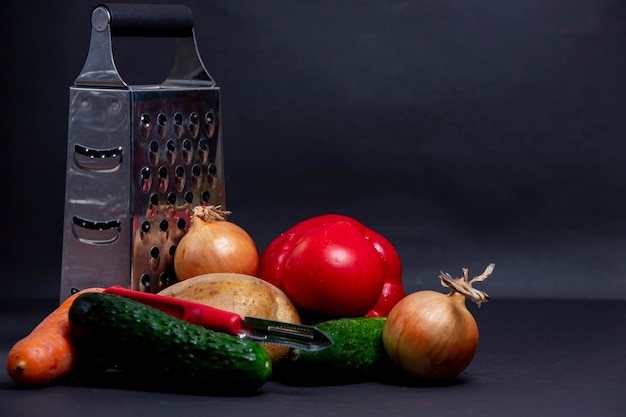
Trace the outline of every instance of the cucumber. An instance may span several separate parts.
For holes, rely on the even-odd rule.
[[[382,343],[382,333],[386,318],[382,317],[354,317],[328,320],[314,325],[325,334],[334,342],[330,347],[316,351],[305,351],[297,349],[293,349],[283,372],[285,381],[300,384],[338,384],[365,381],[377,376],[380,370],[390,364]]]
[[[84,342],[108,363],[152,383],[164,383],[168,386],[206,392],[246,393],[257,389],[268,380],[272,372],[271,360],[267,352],[260,344],[191,324],[153,308],[124,297],[103,293],[86,293],[77,297],[69,311],[69,321]]]

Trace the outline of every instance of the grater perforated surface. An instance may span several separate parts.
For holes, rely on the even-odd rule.
[[[192,208],[197,205],[221,204],[224,199],[222,181],[218,174],[222,163],[219,136],[219,95],[217,90],[191,91],[134,91],[134,120],[136,135],[140,136],[135,140],[133,182],[138,189],[134,192],[134,220],[132,288],[154,292],[158,291],[176,281],[173,265],[173,257],[177,243],[188,228]]]

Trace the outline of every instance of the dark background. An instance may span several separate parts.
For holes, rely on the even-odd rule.
[[[194,11],[197,42],[204,64],[222,89],[227,201],[233,220],[248,230],[261,251],[275,236],[300,220],[330,211],[355,217],[389,238],[403,260],[406,290],[439,288],[437,274],[442,269],[457,275],[465,265],[476,275],[490,262],[498,264],[492,278],[480,286],[494,298],[626,298],[626,212],[624,192],[626,135],[626,2],[619,0],[531,0],[295,1],[191,0],[184,2]],[[90,37],[90,14],[96,2],[76,1],[41,2],[26,0],[2,5],[2,162],[4,191],[3,218],[8,234],[2,249],[3,297],[57,297],[60,279],[69,88],[85,61]],[[173,49],[172,40],[114,39],[114,55],[122,77],[130,84],[160,82],[169,71]]]

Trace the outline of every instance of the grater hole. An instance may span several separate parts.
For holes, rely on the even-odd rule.
[[[179,218],[177,222],[177,225],[178,229],[182,231],[185,230],[186,226],[186,222],[185,219],[181,218]]]
[[[215,123],[215,115],[213,111],[208,111],[205,116],[205,120],[208,125],[211,125]]]
[[[215,180],[217,172],[217,168],[215,164],[210,164],[207,170],[208,172],[208,183],[210,188],[214,188],[216,184],[216,180]]]
[[[184,167],[179,165],[175,169],[175,180],[176,188],[179,192],[183,190],[184,189],[185,179],[185,172]]]
[[[144,137],[148,137],[150,133],[151,120],[149,115],[145,114],[144,114],[140,116],[140,131],[143,136]]]
[[[159,225],[159,229],[164,232],[168,230],[169,225],[167,220],[163,219],[160,223]]]
[[[174,281],[170,275],[166,272],[164,272],[160,274],[159,279],[161,284],[165,287],[170,285],[175,282]]]
[[[144,287],[149,288],[150,286],[150,282],[151,280],[149,274],[145,273],[141,275],[140,280],[141,283]]]
[[[198,151],[201,163],[204,164],[208,163],[209,159],[209,144],[207,139],[205,138],[201,138],[198,144]]]
[[[153,193],[150,197],[149,202],[150,200],[150,204],[154,206],[158,206],[159,204],[159,196],[155,193]]]
[[[210,197],[211,197],[209,192],[205,190],[205,191],[202,192],[201,197],[203,202],[208,203],[210,201]]]
[[[148,192],[150,189],[150,185],[151,173],[150,168],[146,167],[143,167],[140,172],[141,179],[140,184],[140,188],[141,188],[143,192]]]
[[[155,246],[151,248],[150,253],[151,258],[156,259],[158,259],[160,256],[160,251],[158,247]]]
[[[206,132],[208,136],[208,137],[212,138],[214,135],[216,127],[216,120],[215,113],[211,110],[206,113],[205,117],[206,127]]]
[[[161,167],[160,167],[158,171],[159,181],[159,188],[161,192],[165,192],[167,190],[169,181],[168,172],[168,171],[167,167],[163,166]]]
[[[150,142],[149,147],[149,159],[153,165],[156,165],[159,159],[159,145],[158,141],[154,140]]]
[[[149,221],[145,220],[144,220],[141,225],[141,230],[145,233],[146,233],[150,232],[151,226]]]
[[[208,172],[209,176],[215,176],[217,173],[217,168],[215,164],[210,164],[208,167]]]
[[[183,155],[183,159],[186,164],[188,164],[192,161],[193,145],[191,139],[187,138],[183,140],[182,145],[183,149],[182,153]]]
[[[186,203],[190,204],[194,202],[193,201],[194,197],[192,192],[188,191],[187,193],[186,191],[184,198]]]
[[[183,127],[183,116],[180,112],[176,112],[178,113],[175,113],[173,118],[174,120],[174,131],[177,138],[180,138],[184,130]]]
[[[176,157],[176,142],[171,139],[167,141],[166,145],[167,155],[167,159],[170,164],[174,164]]]
[[[177,197],[175,193],[172,192],[167,195],[167,203],[171,205],[175,205],[176,203]]]
[[[192,187],[197,190],[200,187],[202,170],[201,166],[196,164],[192,167],[191,171],[192,175]]]
[[[199,130],[199,116],[196,112],[192,112],[190,115],[189,120],[190,122],[189,129],[193,137],[197,137]]]
[[[169,248],[169,255],[173,257],[175,254],[177,246],[175,245],[171,245]]]
[[[159,113],[157,116],[157,131],[158,133],[162,138],[165,134],[166,130],[167,116],[163,113]]]

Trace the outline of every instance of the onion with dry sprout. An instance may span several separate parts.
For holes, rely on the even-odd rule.
[[[189,229],[179,242],[174,257],[174,269],[178,280],[181,281],[199,275],[211,273],[237,273],[256,276],[258,268],[258,251],[252,238],[245,230],[236,224],[225,219],[232,212],[221,210],[220,206],[210,206],[198,206],[194,208]]]
[[[479,339],[478,327],[474,318],[465,305],[467,297],[479,306],[489,298],[487,294],[472,287],[473,283],[485,280],[493,271],[495,264],[490,264],[483,273],[469,281],[467,268],[463,268],[463,277],[455,279],[447,273],[441,272],[439,277],[443,286],[451,289],[449,295],[427,289],[409,294],[396,304],[389,314],[383,330],[383,343],[385,351],[393,362],[406,372],[423,380],[438,381],[454,378],[467,368],[476,353]]]

